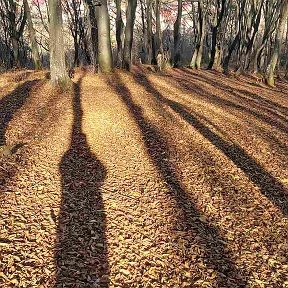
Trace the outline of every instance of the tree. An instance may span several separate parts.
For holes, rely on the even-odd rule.
[[[280,16],[279,23],[277,28],[274,49],[270,62],[268,69],[267,78],[267,83],[270,87],[275,85],[275,81],[274,76],[275,70],[279,57],[280,51],[285,29],[285,27],[288,15],[288,0],[283,0],[282,2]]]
[[[110,35],[110,20],[107,5],[107,0],[101,0],[99,4],[100,5],[96,7],[96,14],[98,33],[98,58],[99,68],[100,72],[105,73],[111,72],[113,67],[112,56],[111,44]]]
[[[117,0],[115,1],[116,7],[116,21],[115,19],[116,33],[117,51],[117,66],[120,67],[122,66],[122,56],[123,52],[122,41],[123,37],[124,25],[122,18],[121,0]]]
[[[221,41],[219,35],[219,29],[221,26],[224,15],[224,14],[226,7],[226,0],[217,0],[217,4],[216,9],[215,18],[214,22],[212,26],[212,42],[210,62],[209,61],[208,69],[217,68],[219,67],[219,60],[221,53]]]
[[[152,0],[147,0],[146,3],[147,3],[146,10],[147,28],[147,45],[146,43],[147,51],[147,62],[148,64],[152,64],[153,60],[153,57],[155,60],[155,58],[153,54],[153,34],[152,25],[153,20],[152,13]]]
[[[237,26],[236,35],[231,43],[228,48],[228,53],[225,58],[224,60],[223,67],[225,73],[227,74],[229,69],[229,64],[233,53],[237,46],[239,46],[241,40],[242,32],[242,28],[246,3],[247,0],[242,0],[237,3]],[[238,51],[241,51],[239,48]]]
[[[125,38],[124,42],[123,59],[123,68],[127,70],[131,70],[132,53],[133,35],[133,31],[135,18],[135,14],[137,5],[137,0],[128,0],[128,3],[126,13],[126,17]]]
[[[37,70],[42,68],[42,66],[39,53],[39,48],[36,39],[35,31],[33,25],[30,8],[27,0],[24,0],[24,6],[25,12],[27,16],[28,27],[30,40],[31,44],[32,56],[35,68]]]
[[[161,5],[161,0],[156,0],[155,4],[155,8],[156,26],[156,36],[155,40],[156,44],[156,56],[158,53],[163,54],[163,45],[162,40],[161,23],[160,15]]]
[[[182,0],[178,0],[178,5],[176,22],[175,20],[174,25],[174,63],[174,67],[179,67],[181,64],[181,50],[180,39],[181,35],[180,33],[182,14]]]
[[[194,69],[194,68],[199,69],[201,68],[201,64],[203,52],[203,48],[205,36],[205,16],[203,4],[202,0],[199,0],[198,3],[198,22],[197,26],[198,36],[196,47],[194,52],[192,58],[191,62],[190,67]]]
[[[89,44],[91,57],[91,61],[94,68],[94,72],[97,72],[98,58],[98,32],[96,16],[95,10],[95,6],[93,5],[91,0],[85,0],[85,6],[88,12],[87,27],[88,25]]]
[[[70,81],[67,71],[66,67],[65,58],[65,49],[63,49],[64,45],[63,36],[63,28],[62,11],[61,0],[48,0],[49,10],[49,17],[50,21],[49,25],[50,39],[50,67],[51,81],[53,85],[59,85],[65,89]]]
[[[20,40],[23,35],[24,30],[26,23],[27,17],[27,13],[25,12],[24,5],[21,8],[19,13],[19,5],[16,1],[10,0],[1,0],[0,4],[0,8],[1,16],[6,18],[7,29],[12,45],[13,56],[12,65],[17,67],[21,67],[20,50],[19,52],[20,46]]]

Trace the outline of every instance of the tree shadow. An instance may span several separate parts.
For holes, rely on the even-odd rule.
[[[177,77],[169,75],[164,76],[169,78],[169,82],[178,83],[176,84],[180,86],[180,90],[190,93],[192,92],[194,98],[199,98],[214,105],[218,106],[224,109],[229,108],[247,113],[248,114],[252,115],[265,124],[267,124],[280,132],[286,133],[288,129],[288,123],[286,118],[270,110],[270,109],[274,109],[278,111],[282,107],[284,110],[284,106],[279,107],[277,106],[267,109],[259,107],[254,107],[253,102],[249,104],[249,98],[247,103],[247,98],[240,95],[235,92],[233,92],[231,86],[229,89],[234,97],[239,100],[244,99],[246,103],[242,103],[240,104],[234,101],[222,98],[211,91],[205,91],[201,85],[191,81],[195,79],[207,83],[211,86],[211,81],[207,80],[204,78],[196,76],[193,78],[187,79],[183,77]],[[288,155],[288,146],[281,142],[270,130],[264,129],[257,125],[257,132],[261,133],[261,137],[268,138],[269,143],[277,146],[277,150],[282,154]],[[273,114],[276,120],[262,113],[262,111],[264,112]],[[282,119],[286,125],[277,120]],[[242,120],[247,122],[250,118]],[[259,96],[259,102],[263,98]],[[251,109],[251,107],[258,110],[256,111]],[[213,86],[217,87],[216,82]],[[205,117],[202,114],[201,118]],[[269,103],[275,103],[270,101],[269,101]],[[283,114],[282,109],[280,112]],[[252,126],[256,127],[255,124]]]
[[[14,115],[24,104],[28,98],[32,89],[40,80],[31,80],[33,81],[28,81],[18,86],[17,88],[7,95],[0,99],[0,146],[5,145],[6,145],[6,140],[5,133],[6,135],[6,130],[10,121],[12,120]]]
[[[142,86],[158,100],[168,106],[182,117],[185,121],[191,125],[224,154],[239,168],[240,168],[253,183],[258,186],[262,194],[266,196],[270,201],[280,209],[285,216],[288,216],[288,192],[285,187],[250,156],[245,152],[243,148],[236,144],[231,144],[211,130],[206,126],[183,105],[175,101],[166,98],[161,94],[158,91],[150,82],[144,74],[139,74],[135,77]]]
[[[189,237],[186,249],[188,250],[194,247],[192,239],[196,237],[200,238],[200,242],[204,251],[204,261],[207,267],[215,271],[216,275],[217,287],[246,287],[246,282],[230,258],[227,248],[224,241],[220,235],[217,228],[207,221],[201,221],[202,213],[198,210],[186,191],[177,174],[177,170],[170,158],[169,147],[166,140],[157,128],[144,117],[142,108],[134,103],[132,97],[131,93],[122,81],[119,75],[115,74],[108,79],[108,83],[117,93],[128,108],[131,115],[134,119],[143,137],[143,140],[149,156],[153,162],[166,185],[169,196],[176,202],[176,209],[182,212],[183,218],[177,219],[177,226],[176,230],[182,229],[185,234]],[[176,238],[180,236],[174,235]]]
[[[179,84],[183,89],[189,92],[193,92],[199,98],[206,100],[215,105],[221,106],[222,108],[229,107],[237,110],[242,111],[254,116],[254,117],[280,131],[287,133],[288,129],[288,120],[280,115],[272,111],[267,111],[267,109],[256,107],[257,111],[252,109],[251,106],[255,109],[250,102],[245,104],[239,103],[219,97],[212,92],[208,92],[203,89],[199,84],[194,83],[191,86],[191,82],[183,82]],[[229,93],[239,99],[242,97],[231,90]],[[265,112],[271,114],[269,115],[265,114]]]
[[[249,105],[257,104],[258,106],[262,106],[262,109],[265,109],[269,113],[273,112],[279,112],[288,117],[288,112],[286,107],[276,102],[259,95],[250,91],[243,89],[235,88],[235,86],[230,86],[226,84],[221,81],[217,81],[218,74],[212,73],[211,71],[206,73],[202,75],[197,75],[191,71],[185,69],[181,69],[180,71],[190,77],[198,80],[214,86],[234,96],[236,99],[245,101]],[[223,75],[220,75],[220,79],[222,80]],[[227,80],[231,82],[233,80],[229,79]],[[272,89],[268,87],[264,89]],[[281,115],[275,114],[279,117]],[[211,74],[211,77],[207,76]],[[244,82],[240,82],[239,85]],[[237,85],[234,82],[233,85]],[[274,90],[270,91],[274,93]],[[284,119],[287,121],[287,118]]]
[[[57,268],[57,274],[56,287],[107,287],[109,282],[107,252],[107,246],[105,234],[106,224],[106,220],[103,202],[100,187],[104,180],[106,175],[106,170],[103,165],[92,152],[87,142],[86,135],[82,132],[83,112],[81,105],[81,88],[82,77],[78,82],[74,84],[73,108],[74,116],[70,147],[61,160],[59,167],[62,179],[62,197],[60,210],[58,220],[58,231],[55,256]]]

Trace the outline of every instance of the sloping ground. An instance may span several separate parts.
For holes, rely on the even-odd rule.
[[[1,215],[0,220],[0,287],[266,287],[288,287],[288,197],[287,193],[288,175],[288,116],[287,83],[279,83],[278,88],[270,89],[257,84],[250,77],[228,78],[215,72],[183,70],[176,69],[162,75],[136,69],[131,74],[118,71],[108,76],[97,76],[78,72],[71,93],[60,94],[49,86],[44,72],[20,71],[0,76],[0,143],[11,149],[11,153],[4,153],[0,160]],[[12,76],[18,79],[7,83]]]

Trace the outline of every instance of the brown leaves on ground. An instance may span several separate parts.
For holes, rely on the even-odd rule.
[[[0,191],[1,207],[0,226],[0,286],[7,287],[267,287],[288,287],[288,224],[287,220],[288,206],[287,184],[288,120],[287,83],[282,82],[274,89],[258,85],[255,80],[246,76],[228,78],[216,72],[175,69],[164,74],[148,73],[137,67],[131,74],[118,71],[110,75],[95,76],[78,71],[72,91],[58,95],[50,86],[44,72],[16,71],[0,76]]]

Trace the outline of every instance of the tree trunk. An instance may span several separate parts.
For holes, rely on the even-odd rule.
[[[123,68],[130,71],[131,70],[132,60],[132,53],[133,35],[133,31],[135,19],[135,15],[137,4],[137,0],[128,0],[128,4],[126,12],[126,17],[125,38],[124,42],[123,61]]]
[[[199,12],[197,27],[198,38],[195,50],[193,54],[193,55],[190,66],[192,69],[197,68],[195,69],[200,69],[201,67],[201,63],[202,59],[204,42],[205,36],[205,17],[203,14],[203,5],[202,1],[199,1],[198,4],[198,14]]]
[[[42,66],[40,58],[39,49],[36,39],[35,31],[33,25],[30,8],[28,4],[27,0],[24,0],[24,6],[27,17],[28,26],[29,34],[30,39],[31,43],[32,56],[35,68],[37,70],[42,68]]]
[[[147,12],[146,10],[147,16],[147,62],[148,64],[152,64],[153,56],[153,40],[152,33],[153,35],[152,26],[152,0],[147,0]]]
[[[156,23],[156,55],[161,54],[163,54],[162,34],[161,29],[160,8],[161,10],[161,0],[156,0],[155,6],[156,5],[155,11]]]
[[[221,25],[223,18],[225,10],[226,4],[226,0],[222,0],[220,12],[218,16],[219,6],[217,7],[216,22],[214,26],[212,28],[212,39],[211,54],[210,61],[208,67],[208,69],[213,69],[211,68],[218,67],[220,53],[219,52],[221,44],[220,43],[219,35],[218,31]],[[220,3],[221,2],[218,2],[218,6]],[[216,66],[216,62],[218,62],[217,64]]]
[[[243,5],[239,7],[238,12],[238,17],[237,22],[238,22],[236,35],[233,41],[229,47],[227,56],[225,57],[223,65],[224,73],[228,74],[229,72],[229,63],[231,59],[233,53],[236,47],[238,46],[239,49],[237,50],[241,51],[241,44],[240,46],[242,32],[241,29],[242,18],[245,10],[246,2],[248,0],[244,0],[241,2],[239,2]]]
[[[275,45],[268,69],[267,78],[267,83],[270,87],[275,85],[274,73],[275,75],[275,70],[278,60],[281,48],[281,42],[283,39],[287,17],[288,17],[288,0],[283,0],[283,3],[281,9],[279,22],[276,33]]]
[[[101,0],[101,5],[96,7],[96,14],[98,33],[98,58],[99,68],[100,72],[105,73],[111,72],[113,68],[112,57],[111,43],[110,34],[110,22],[108,10],[107,5],[107,0]]]
[[[122,19],[121,0],[117,0],[115,1],[116,7],[116,33],[117,51],[117,66],[120,67],[122,66],[122,59],[123,49],[122,44],[123,32],[124,24]]]
[[[142,27],[143,36],[142,47],[141,63],[147,63],[148,58],[147,55],[148,55],[147,50],[148,50],[147,45],[148,41],[147,32],[147,28],[145,22],[146,24],[145,17],[145,11],[143,3],[144,0],[140,0],[141,13]]]
[[[174,67],[179,67],[181,64],[181,52],[180,37],[180,32],[182,16],[182,0],[178,0],[178,7],[177,16],[176,20],[174,24],[174,62]]]
[[[49,25],[50,43],[50,65],[51,81],[53,85],[60,85],[63,89],[67,88],[67,87],[70,82],[66,67],[65,58],[64,44],[63,37],[63,26],[61,0],[48,0],[49,10],[49,17],[50,21]]]
[[[94,68],[94,72],[97,72],[98,58],[98,33],[96,16],[94,7],[92,4],[91,0],[85,0],[85,5],[88,11],[89,16],[88,19],[88,26],[89,42],[92,64]]]

